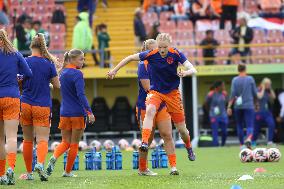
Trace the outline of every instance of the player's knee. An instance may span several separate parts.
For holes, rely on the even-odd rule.
[[[171,141],[172,139],[172,133],[170,132],[164,132],[160,133],[161,136],[164,141]]]
[[[146,116],[153,118],[154,118],[154,117],[156,113],[156,107],[153,105],[149,105],[146,110]]]
[[[180,125],[185,123],[185,117],[183,113],[171,113],[171,117],[173,121],[175,124],[176,125]]]

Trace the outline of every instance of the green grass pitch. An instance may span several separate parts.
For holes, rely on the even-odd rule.
[[[145,189],[177,189],[181,188],[188,189],[230,189],[232,185],[239,185],[244,189],[284,189],[284,159],[277,163],[241,163],[238,157],[239,147],[226,147],[224,148],[202,148],[196,149],[197,159],[195,162],[190,162],[187,158],[186,150],[182,149],[177,149],[177,167],[180,173],[180,176],[169,176],[169,169],[154,169],[159,175],[155,177],[142,177],[137,175],[137,170],[132,170],[132,152],[123,152],[123,170],[118,171],[114,170],[110,171],[105,169],[105,163],[103,163],[103,170],[97,171],[84,171],[84,153],[80,153],[80,170],[75,172],[78,176],[77,178],[62,178],[63,168],[63,156],[58,160],[56,166],[55,171],[48,182],[41,182],[36,174],[34,181],[18,180],[19,175],[25,171],[24,161],[21,154],[18,155],[16,170],[16,186],[0,186],[0,188],[11,188],[28,189],[32,188],[41,189],[69,189],[73,188],[84,189],[86,188],[91,189]],[[244,174],[248,174],[254,177],[254,180],[246,181],[237,181],[238,178]],[[254,168],[262,167],[266,169],[267,173],[254,174]],[[280,151],[284,152],[284,146],[280,146]],[[102,158],[105,160],[105,153]]]

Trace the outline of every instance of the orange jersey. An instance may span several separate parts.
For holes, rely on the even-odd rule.
[[[239,0],[222,0],[222,4],[224,5],[233,6],[238,6],[239,4]]]
[[[210,4],[212,8],[213,8],[215,12],[219,14],[222,13],[222,0],[211,0],[211,3]]]

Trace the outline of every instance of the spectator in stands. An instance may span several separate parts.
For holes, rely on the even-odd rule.
[[[137,8],[135,12],[134,24],[135,40],[135,44],[137,48],[140,48],[142,45],[144,40],[145,41],[147,37],[147,36],[145,27],[142,20],[142,12],[140,8]]]
[[[65,16],[63,11],[60,6],[56,6],[56,8],[53,13],[52,16],[51,23],[56,24],[65,24]]]
[[[30,31],[32,27],[32,20],[31,20],[28,18],[22,19],[20,16],[18,22],[18,23],[15,28],[16,32],[16,38],[14,42],[15,43],[18,50],[21,51],[25,51],[23,52],[22,53],[24,57],[25,57],[30,55],[30,49],[29,47],[31,43],[32,37],[33,37],[31,32]]]
[[[259,15],[259,16],[263,17],[268,18],[272,17],[283,18],[284,14],[284,13],[280,11],[281,7],[284,2],[283,0],[281,3],[281,0],[260,0],[258,1],[261,11]]]
[[[222,141],[221,146],[224,146],[226,141],[227,136],[228,116],[226,110],[226,104],[228,100],[227,97],[227,93],[225,90],[225,86],[223,81],[216,81],[214,84],[214,90],[211,90],[208,94],[206,98],[206,104],[209,110],[210,117],[210,121],[212,129],[213,145],[215,146],[219,146],[218,133],[219,127],[222,131]]]
[[[143,8],[144,12],[155,12],[159,15],[161,11],[167,11],[171,9],[171,5],[173,1],[171,0],[144,0],[143,4]]]
[[[253,135],[254,118],[255,112],[254,110],[255,106],[254,102],[257,98],[257,90],[254,78],[251,76],[247,75],[246,68],[246,64],[239,64],[238,67],[239,76],[233,78],[231,85],[231,91],[230,100],[228,104],[227,112],[230,117],[232,114],[232,105],[234,104],[234,111],[237,127],[237,131],[241,147],[242,148],[251,148],[251,142]],[[246,126],[246,137],[244,141],[244,126]]]
[[[100,61],[104,63],[104,67],[107,68],[111,67],[110,66],[110,50],[108,49],[109,47],[110,36],[109,35],[107,32],[107,25],[103,24],[100,24],[99,26],[99,30],[97,34],[97,39],[99,44],[100,56],[101,60]]]
[[[232,29],[235,29],[236,25],[237,17],[237,13],[239,2],[239,0],[223,0],[222,3],[222,11],[220,23],[220,29],[224,29],[225,28],[225,24],[226,20],[230,20],[231,21],[231,25]]]
[[[148,39],[157,39],[155,38],[159,35],[157,34],[160,34],[159,27],[160,26],[159,22],[154,22],[154,23],[148,35]]]
[[[248,57],[251,53],[250,48],[248,47],[243,46],[249,44],[250,44],[253,39],[253,29],[247,26],[247,21],[246,17],[243,17],[239,19],[240,26],[231,31],[231,37],[232,37],[234,41],[233,43],[236,45],[238,45],[238,47],[234,47],[229,54],[229,58],[227,62],[227,64],[231,64],[231,57],[236,54],[240,54],[242,58],[242,62],[246,62],[246,58],[244,57]]]
[[[274,131],[275,127],[275,123],[274,118],[270,109],[269,108],[270,102],[272,102],[276,97],[271,85],[272,83],[270,79],[265,77],[262,81],[260,86],[258,90],[258,99],[259,109],[256,113],[255,118],[253,141],[254,142],[256,141],[262,125],[265,123],[268,129],[268,141],[267,145],[273,145]]]
[[[42,25],[42,23],[38,20],[37,20],[33,22],[33,29],[35,30],[36,34],[41,33],[44,35],[45,39],[45,40],[47,47],[49,47],[50,41],[50,36],[49,32],[45,30],[41,27]]]
[[[90,29],[88,20],[89,14],[86,12],[81,12],[77,18],[78,21],[74,28],[73,35],[72,44],[72,48],[79,49],[84,51],[88,50],[87,51],[92,49],[93,41],[93,37],[91,27]]]
[[[174,12],[174,13],[171,17],[171,19],[176,21],[181,20],[188,20],[189,18],[189,9],[190,5],[188,1],[186,0],[176,0],[178,1],[173,4]]]
[[[88,12],[89,14],[89,24],[92,29],[93,21],[93,16],[96,10],[97,2],[97,0],[78,0],[77,9],[79,13],[82,12]]]
[[[204,47],[203,48],[203,57],[205,58],[204,63],[206,65],[213,65],[215,63],[214,60],[215,55],[217,46],[219,45],[219,42],[215,39],[214,38],[214,32],[211,30],[207,30],[206,33],[206,37],[201,41],[200,46]]]
[[[0,1],[0,24],[3,25],[8,25],[9,23],[9,19],[7,15],[8,14],[9,14],[11,2],[10,0],[4,0]]]
[[[192,0],[189,10],[190,14],[190,18],[193,22],[194,24],[197,20],[202,19],[218,19],[220,16],[211,5],[207,0]]]

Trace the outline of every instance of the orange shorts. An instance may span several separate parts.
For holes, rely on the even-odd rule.
[[[164,121],[171,120],[171,118],[168,112],[167,113],[167,108],[165,107],[163,108],[159,111],[158,112],[155,117],[153,122],[153,127],[154,127],[160,122]],[[145,117],[146,111],[147,110],[139,109],[137,106],[136,109],[136,116],[138,121],[138,125],[140,129],[140,125],[143,125],[143,121]]]
[[[59,129],[64,130],[81,129],[85,129],[86,125],[85,117],[60,117]]]
[[[146,105],[152,104],[150,105],[155,105],[156,109],[159,109],[161,103],[164,102],[166,103],[167,109],[167,110],[171,116],[172,119],[174,123],[180,123],[185,121],[184,110],[181,98],[181,96],[178,90],[173,90],[173,91],[167,94],[163,94],[156,91],[150,91],[147,96],[146,101]]]
[[[20,114],[20,100],[19,98],[3,97],[5,98],[0,98],[0,120],[19,120]]]
[[[50,107],[33,106],[29,104],[25,103],[21,103],[21,116],[20,121],[22,126],[37,126],[46,127],[50,127],[51,113]]]

